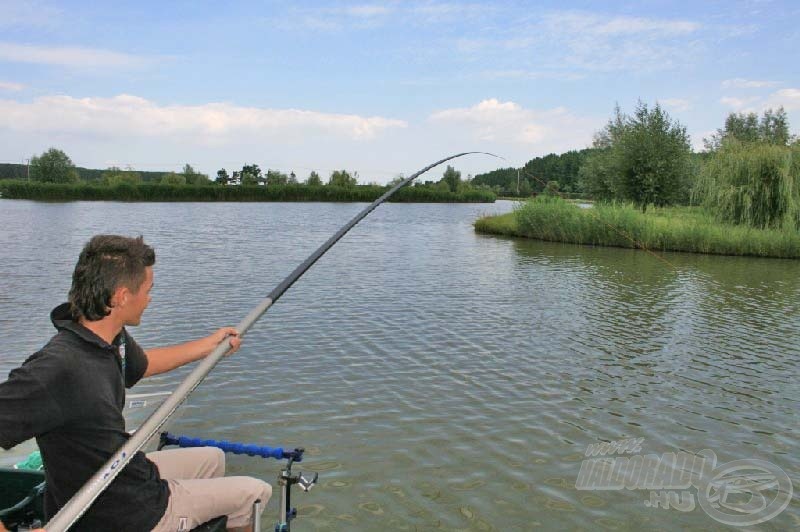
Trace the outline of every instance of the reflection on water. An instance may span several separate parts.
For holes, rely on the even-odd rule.
[[[665,261],[640,251],[555,244],[475,235],[470,224],[481,213],[510,210],[510,203],[492,205],[385,205],[372,214],[301,279],[249,334],[241,351],[221,364],[197,391],[170,430],[188,435],[309,448],[303,469],[321,471],[321,487],[297,500],[302,517],[295,525],[302,530],[410,530],[425,528],[449,530],[723,528],[698,509],[688,513],[644,507],[648,492],[578,491],[573,487],[588,443],[642,437],[645,453],[712,448],[722,461],[758,457],[774,462],[798,480],[798,279],[800,264],[789,261],[668,254]],[[363,206],[355,204],[152,204],[95,203],[46,204],[0,201],[0,243],[5,251],[0,266],[1,371],[5,374],[50,336],[46,313],[65,296],[76,254],[89,235],[100,232],[142,233],[157,249],[156,280],[152,303],[135,335],[145,346],[191,338],[224,323],[235,323],[307,255]],[[231,456],[230,471],[275,479],[278,464]],[[781,529],[800,525],[797,503],[762,528]],[[143,382],[137,393],[173,386],[186,371]]]

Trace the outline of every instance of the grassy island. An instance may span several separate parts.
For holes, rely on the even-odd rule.
[[[786,258],[800,258],[800,231],[788,228],[760,229],[749,226],[721,223],[703,207],[674,207],[652,208],[645,213],[629,204],[598,204],[586,210],[557,197],[540,197],[517,205],[514,211],[504,215],[483,217],[475,222],[476,231],[482,233],[523,237],[549,241],[591,245],[649,249],[655,251],[678,251],[700,253]]]
[[[300,184],[257,186],[230,186],[214,184],[198,185],[178,185],[147,183],[133,184],[125,182],[111,185],[94,182],[58,183],[31,182],[16,180],[1,180],[0,185],[0,195],[4,198],[49,201],[129,201],[174,202],[184,201],[275,202],[303,201],[310,202],[371,202],[387,191],[387,187],[372,185],[341,186],[329,185],[312,186]],[[413,186],[398,191],[389,201],[402,202],[418,202],[465,203],[494,202],[496,197],[492,191],[473,189],[465,189],[454,192],[437,187]]]

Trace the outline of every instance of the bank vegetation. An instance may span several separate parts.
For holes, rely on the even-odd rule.
[[[792,258],[800,258],[800,144],[791,134],[784,109],[765,111],[760,118],[754,114],[732,114],[710,139],[705,139],[706,151],[701,154],[692,154],[685,126],[673,120],[657,104],[653,109],[640,102],[632,116],[625,115],[617,107],[611,121],[596,135],[592,153],[588,154],[578,172],[581,190],[596,201],[591,209],[582,209],[565,201],[554,186],[545,186],[539,196],[520,205],[510,214],[480,219],[475,224],[477,231],[572,243],[705,253]]]

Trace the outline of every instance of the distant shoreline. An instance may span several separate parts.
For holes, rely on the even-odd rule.
[[[130,184],[104,185],[93,183],[59,184],[9,180],[1,180],[0,185],[0,197],[7,199],[22,199],[40,201],[117,201],[140,202],[372,202],[386,192],[386,187],[370,185],[359,185],[351,187],[327,186],[311,186],[296,184],[263,186],[183,185],[168,185],[145,183],[134,185]],[[454,193],[424,186],[410,186],[399,191],[389,200],[395,202],[420,203],[493,203],[496,199],[495,193],[483,190],[470,189]]]

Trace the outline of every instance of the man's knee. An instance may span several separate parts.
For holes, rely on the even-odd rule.
[[[251,477],[242,477],[246,479],[248,490],[251,495],[252,501],[259,500],[261,501],[262,508],[265,506],[271,497],[272,491],[271,485],[259,479]]]
[[[210,460],[213,467],[213,471],[212,476],[215,478],[224,476],[225,472],[226,464],[226,459],[224,451],[218,448],[214,447],[210,447],[211,457],[210,455]]]

